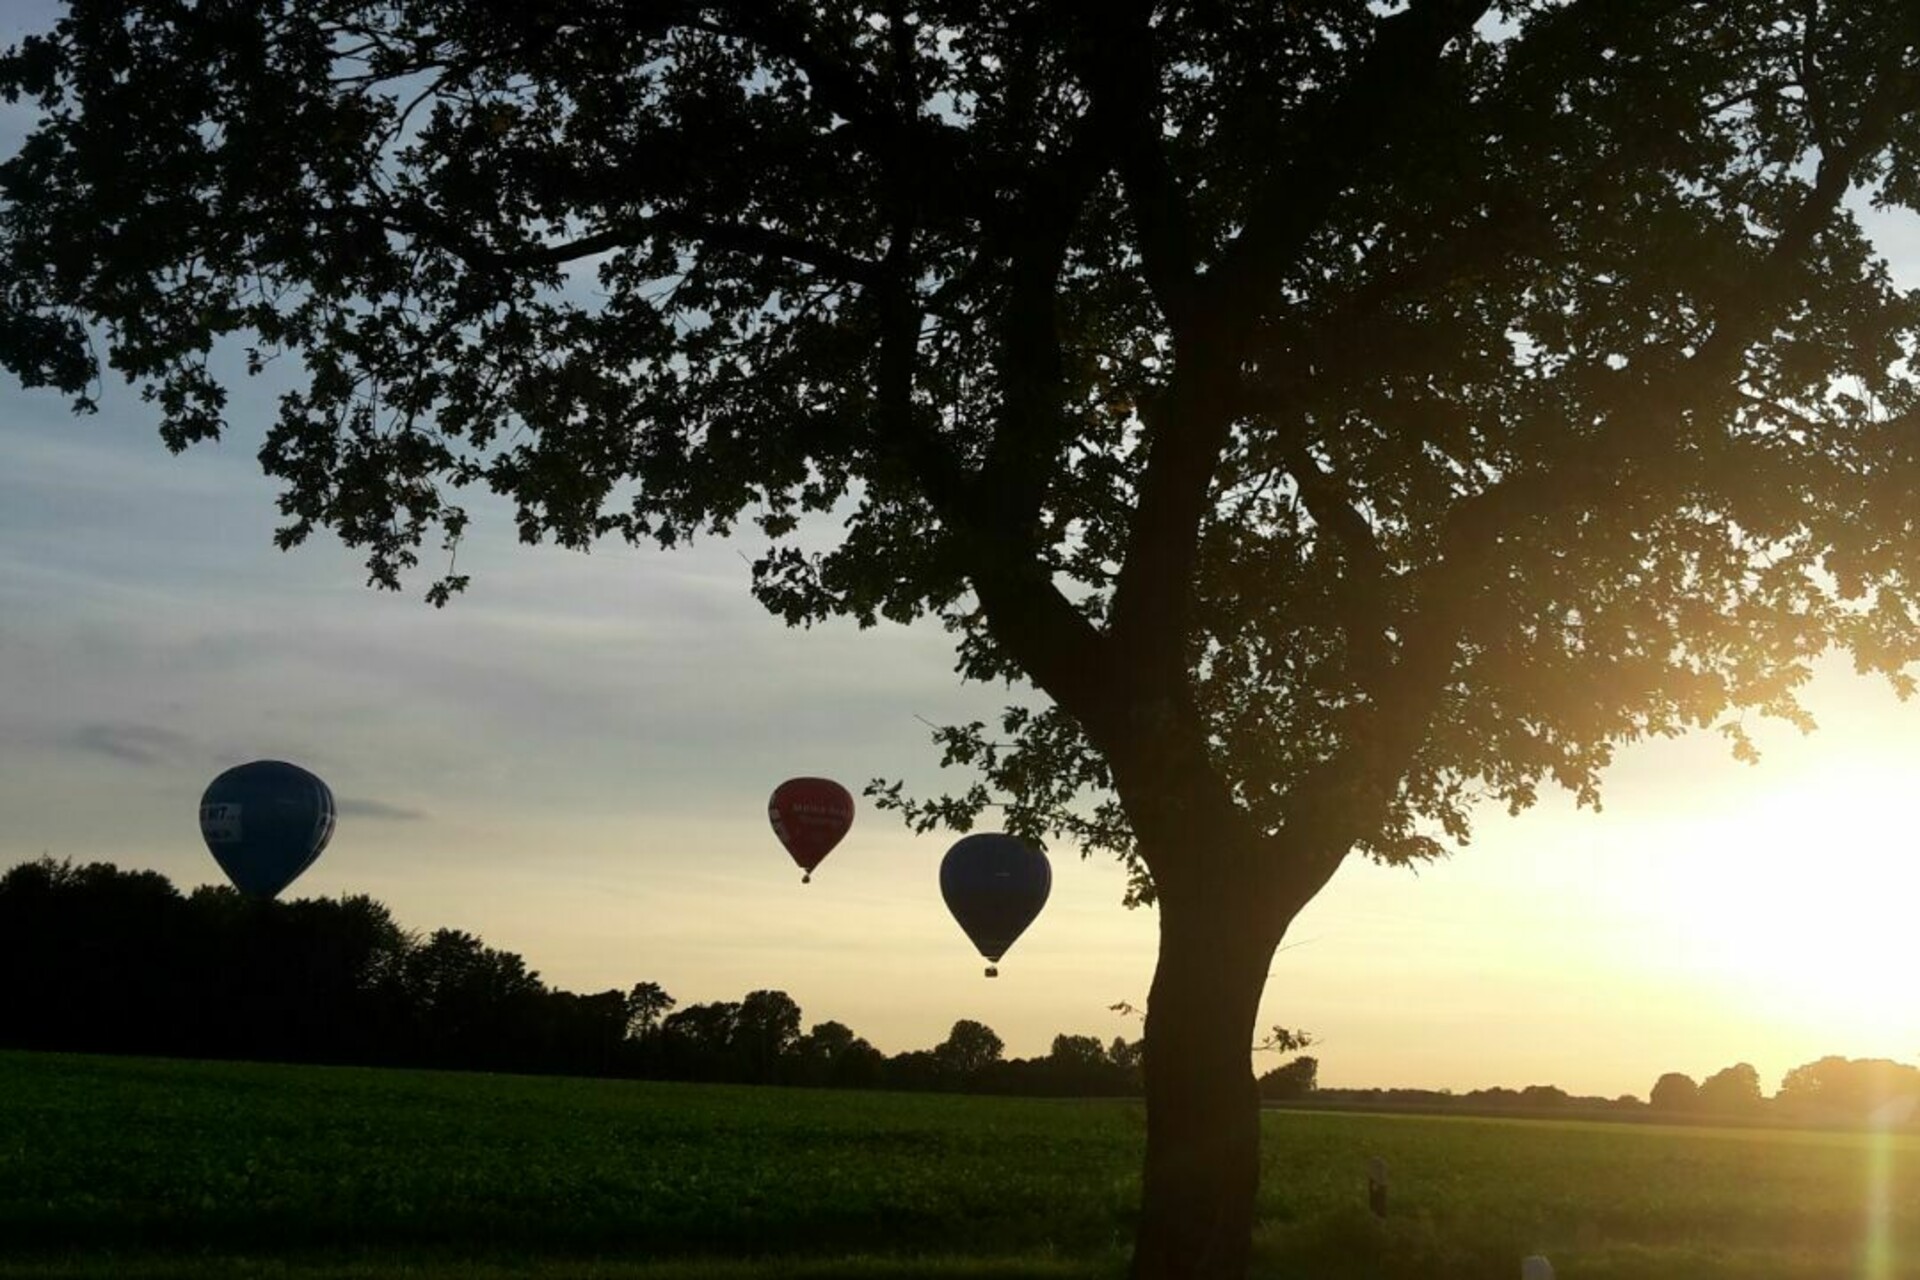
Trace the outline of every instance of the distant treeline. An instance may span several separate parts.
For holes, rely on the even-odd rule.
[[[386,907],[366,895],[260,903],[221,886],[181,893],[160,873],[41,858],[0,875],[0,1047],[320,1063],[410,1066],[681,1080],[1061,1096],[1131,1095],[1140,1091],[1141,1042],[1062,1033],[1044,1057],[1007,1059],[999,1036],[980,1022],[960,1019],[940,1045],[888,1056],[839,1021],[803,1026],[802,1010],[786,992],[760,989],[736,1001],[681,1005],[652,981],[585,995],[549,988],[518,954],[488,947],[471,933],[442,928],[424,936],[400,926]],[[1647,1099],[1573,1096],[1552,1085],[1453,1091],[1320,1088],[1309,1035],[1276,1027],[1266,1046],[1291,1056],[1258,1078],[1264,1098],[1362,1108],[1806,1123],[1913,1123],[1920,1069],[1888,1060],[1826,1058],[1792,1069],[1772,1098],[1763,1095],[1757,1070],[1742,1062],[1696,1081],[1678,1072],[1660,1076]]]
[[[956,1021],[947,1039],[933,1048],[887,1056],[844,1024],[826,1020],[803,1030],[801,1007],[783,991],[755,990],[739,1000],[683,1006],[652,981],[586,995],[550,988],[517,954],[492,948],[468,932],[442,928],[424,936],[399,926],[386,906],[364,895],[270,903],[248,899],[225,887],[201,887],[184,896],[163,874],[41,858],[0,875],[0,1047],[341,1064],[388,1065],[705,1081],[1073,1096],[1134,1094],[1140,1090],[1139,1041],[1059,1034],[1046,1057],[1007,1060],[1000,1037],[978,1021]]]
[[[1744,1061],[1697,1080],[1679,1071],[1660,1075],[1645,1100],[1632,1094],[1613,1098],[1572,1095],[1552,1085],[1533,1085],[1522,1089],[1490,1088],[1461,1093],[1444,1090],[1315,1088],[1310,1097],[1317,1105],[1389,1110],[1543,1113],[1560,1112],[1648,1120],[1769,1123],[1793,1125],[1857,1125],[1865,1122],[1888,1127],[1920,1127],[1920,1067],[1885,1059],[1853,1059],[1830,1055],[1787,1071],[1773,1096],[1764,1095],[1757,1069]]]

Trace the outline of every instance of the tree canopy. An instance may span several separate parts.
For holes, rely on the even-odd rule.
[[[150,390],[173,448],[219,434],[227,405],[207,353],[223,337],[303,365],[260,456],[281,484],[289,545],[326,526],[365,549],[375,581],[395,586],[431,537],[458,542],[467,486],[509,497],[525,537],[584,547],[607,535],[665,543],[757,520],[756,592],[786,619],[943,617],[971,676],[1033,678],[1074,710],[1017,710],[993,734],[956,730],[949,751],[1018,799],[1016,821],[1130,851],[1127,815],[1068,802],[1110,781],[1101,706],[1174,720],[1263,831],[1340,800],[1356,843],[1389,861],[1430,856],[1464,835],[1475,798],[1525,805],[1548,778],[1591,800],[1615,745],[1757,708],[1788,716],[1808,658],[1836,641],[1888,671],[1916,653],[1909,550],[1912,297],[1893,287],[1843,197],[1909,205],[1916,194],[1911,12],[1907,5],[1463,4],[1075,8],[1070,5],[543,5],[507,12],[366,1],[252,6],[86,3],[6,56],[0,89],[39,102],[48,120],[4,169],[0,248],[9,280],[0,349],[19,376],[88,397],[98,323],[107,362]],[[846,516],[845,535],[817,549],[809,511]]]
[[[1668,1072],[1660,1076],[1650,1091],[1650,1105],[1657,1109],[1680,1111],[1690,1110],[1696,1107],[1699,1101],[1699,1085],[1691,1076],[1678,1072]]]

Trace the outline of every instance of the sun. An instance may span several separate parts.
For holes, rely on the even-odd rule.
[[[1835,1035],[1884,1040],[1896,1027],[1920,1028],[1920,770],[1901,770],[1881,761],[1854,759],[1769,775],[1764,765],[1745,794],[1668,832],[1648,890],[1675,964],[1734,1000],[1764,1009],[1770,1019]]]

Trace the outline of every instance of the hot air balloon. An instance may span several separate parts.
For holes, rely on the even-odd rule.
[[[1051,868],[1045,855],[1011,835],[981,833],[965,837],[950,847],[940,867],[940,889],[951,913],[988,962],[986,977],[996,977],[998,961],[1038,914],[1050,896]]]
[[[812,872],[849,830],[854,814],[854,800],[845,788],[832,780],[814,777],[800,777],[787,780],[775,789],[769,800],[768,811],[773,830],[803,873],[803,882],[810,882]]]
[[[272,899],[314,863],[330,839],[335,826],[335,802],[325,782],[303,768],[281,761],[261,760],[228,769],[213,780],[202,796],[199,813],[201,833],[216,860],[238,891],[253,898]]]

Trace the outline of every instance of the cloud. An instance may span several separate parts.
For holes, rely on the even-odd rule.
[[[425,819],[428,815],[423,811],[372,799],[356,798],[336,798],[336,808],[337,814],[388,821],[416,821]]]
[[[80,727],[68,738],[68,744],[78,749],[128,763],[143,765],[161,764],[192,750],[192,740],[185,735],[159,726],[124,722],[88,724]]]

